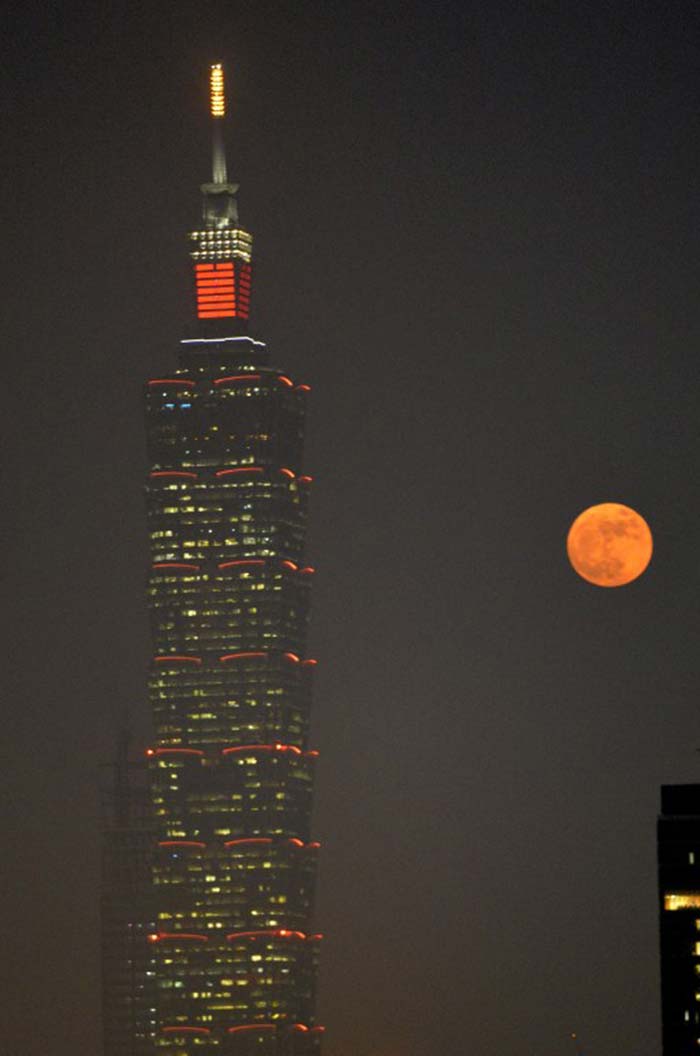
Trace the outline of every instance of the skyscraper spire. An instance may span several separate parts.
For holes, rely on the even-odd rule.
[[[222,64],[218,63],[210,66],[210,109],[212,120],[212,145],[213,149],[212,166],[212,183],[220,185],[227,183],[227,171],[224,140],[223,135],[223,119],[225,115],[225,102],[224,73]]]
[[[212,164],[212,182],[201,185],[203,198],[201,227],[188,236],[194,244],[191,254],[194,261],[197,318],[208,331],[222,327],[218,320],[227,320],[227,330],[244,331],[250,308],[252,236],[239,223],[237,198],[238,184],[228,182],[222,123],[226,113],[223,64],[217,63],[210,66],[209,81],[213,143]],[[228,320],[238,320],[238,324],[231,324]]]

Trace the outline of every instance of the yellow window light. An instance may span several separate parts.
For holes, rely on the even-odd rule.
[[[212,117],[225,117],[224,71],[221,63],[210,66],[210,91],[211,111]]]
[[[700,893],[696,892],[677,892],[664,894],[664,909],[667,911],[673,911],[700,908]]]

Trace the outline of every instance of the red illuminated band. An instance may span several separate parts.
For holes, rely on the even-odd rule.
[[[299,570],[300,574],[314,574],[316,570],[313,566],[308,566]]]
[[[237,467],[235,468],[228,468],[216,471],[216,477],[221,477],[231,475],[246,473],[260,474],[264,470],[260,467]]]
[[[152,565],[153,570],[167,570],[172,569],[197,571],[200,569],[200,565],[191,563],[175,562],[157,562]]]
[[[167,663],[171,662],[180,663],[192,663],[198,666],[202,664],[202,658],[197,656],[176,654],[160,654],[153,658],[155,663]]]
[[[221,750],[221,754],[225,755],[243,752],[269,751],[272,752],[290,752],[297,755],[303,755],[302,750],[298,747],[294,745],[278,744],[254,744],[229,747]]]
[[[283,467],[285,468],[280,468],[279,473],[293,480],[295,476],[293,472],[289,468]]]
[[[262,1023],[258,1024],[253,1024],[236,1026],[227,1028],[227,1032],[230,1034],[247,1031],[262,1031],[275,1030],[276,1028],[275,1024],[269,1023]]]
[[[281,566],[289,570],[294,571],[298,571],[298,565],[291,561],[285,559],[280,562]]]
[[[294,391],[299,392],[311,392],[311,387],[307,384],[300,384],[295,387]]]
[[[305,666],[316,666],[319,664],[317,659],[310,658],[300,662]]]
[[[175,378],[175,379],[168,378],[166,379],[152,379],[147,382],[147,386],[151,387],[165,385],[171,385],[182,386],[190,388],[195,386],[195,381],[188,379]]]
[[[266,562],[264,559],[239,559],[235,560],[227,561],[219,563],[217,567],[221,570],[233,567],[245,566],[249,567],[254,566],[264,566]]]
[[[229,848],[240,845],[258,845],[263,844],[268,845],[272,843],[272,838],[268,837],[244,837],[223,843],[225,848]]]
[[[279,375],[277,380],[286,386],[293,388],[295,384],[289,378],[283,375]]]
[[[247,374],[243,375],[227,376],[215,379],[213,383],[216,386],[228,383],[246,382],[255,381],[257,382],[261,380],[261,375],[257,374]]]
[[[280,938],[289,939],[294,938],[304,940],[308,937],[302,932],[283,929],[262,929],[261,930],[234,932],[226,935],[226,940],[231,942],[239,940],[248,939],[254,940],[260,938]]]
[[[267,652],[257,651],[245,651],[243,652],[238,652],[222,655],[224,656],[219,657],[219,662],[223,663],[238,659],[261,658],[267,658],[268,654]]]
[[[291,652],[284,652],[283,657],[291,662],[298,663],[301,661],[298,655]]]
[[[210,1028],[189,1026],[181,1026],[166,1026],[161,1029],[161,1033],[176,1034],[193,1034],[208,1035],[212,1032]]]
[[[311,484],[314,478],[312,476],[304,475],[297,478],[299,483]]]
[[[182,747],[160,747],[155,749],[148,749],[146,753],[148,755],[153,755],[157,756],[175,754],[197,756],[201,757],[205,754],[202,749],[198,749]]]
[[[153,471],[148,475],[152,478],[170,477],[177,478],[182,478],[197,479],[199,475],[195,472],[175,470],[160,470],[158,471]]]
[[[202,934],[179,932],[181,933],[166,933],[160,932],[148,936],[148,942],[155,943],[165,941],[173,941],[182,940],[187,941],[208,942],[208,936]]]
[[[236,301],[234,279],[234,266],[233,262],[195,264],[195,269],[197,312],[199,318],[224,318],[236,316]]]
[[[166,840],[162,841],[158,841],[158,847],[163,848],[194,848],[205,849],[207,845],[203,842],[199,841],[181,840]]]

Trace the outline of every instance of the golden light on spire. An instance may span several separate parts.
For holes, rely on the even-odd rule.
[[[216,118],[220,118],[225,116],[224,74],[222,64],[213,64],[210,68],[210,93],[211,115]]]

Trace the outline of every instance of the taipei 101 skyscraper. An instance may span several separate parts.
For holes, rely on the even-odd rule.
[[[212,66],[213,179],[202,186],[202,220],[190,235],[197,325],[181,344],[178,367],[146,382],[148,460],[147,505],[150,558],[148,594],[153,650],[149,687],[155,741],[147,751],[151,812],[151,925],[146,931],[149,1046],[170,1056],[215,1053],[305,1056],[319,1051],[323,1029],[315,1020],[316,973],[321,936],[313,931],[313,907],[318,848],[310,830],[316,752],[308,738],[315,661],[306,652],[310,589],[314,571],[304,556],[307,508],[312,478],[302,471],[304,420],[309,388],[270,364],[265,345],[247,335],[252,279],[252,237],[238,220],[237,185],[228,179],[223,133],[225,108],[222,66]]]

